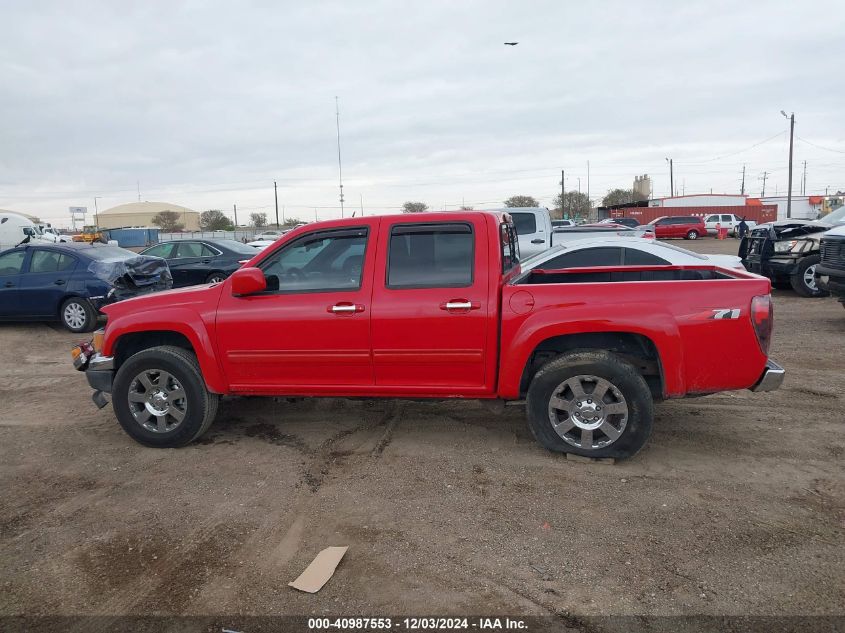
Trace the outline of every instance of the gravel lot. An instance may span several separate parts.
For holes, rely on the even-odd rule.
[[[572,629],[602,630],[586,616],[631,614],[824,615],[845,613],[845,510],[843,360],[845,345],[845,309],[832,299],[802,299],[788,291],[775,291],[775,334],[771,355],[789,372],[781,391],[765,394],[738,392],[660,404],[651,443],[635,458],[615,465],[577,463],[545,451],[531,439],[520,407],[494,411],[476,402],[437,403],[327,400],[297,402],[239,398],[224,401],[216,423],[201,443],[179,450],[150,450],[132,442],[117,425],[110,407],[97,411],[83,376],[70,366],[69,348],[79,337],[46,324],[0,324],[0,347],[5,361],[0,369],[0,547],[3,570],[0,615],[107,614],[374,614],[565,614]],[[349,550],[331,581],[317,595],[303,594],[287,586],[323,547],[348,544]],[[736,241],[676,242],[702,252],[735,252]]]

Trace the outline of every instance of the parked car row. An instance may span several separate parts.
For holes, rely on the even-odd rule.
[[[0,320],[28,321],[35,320],[59,321],[71,332],[85,332],[94,329],[100,310],[110,303],[150,292],[172,288],[172,282],[166,262],[161,259],[138,254],[118,247],[95,244],[73,243],[52,244],[33,242],[0,252]]]

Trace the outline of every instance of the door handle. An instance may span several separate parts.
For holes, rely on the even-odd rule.
[[[5,287],[7,288],[14,287],[14,283],[10,281],[7,281],[4,286]]]
[[[60,279],[59,280],[55,280],[54,283],[56,285],[64,285],[65,283],[65,281]]]
[[[443,303],[439,306],[441,310],[452,311],[466,311],[478,309],[480,308],[480,304],[476,302],[472,302],[464,299],[454,299]]]
[[[533,244],[543,244],[545,240],[541,238],[537,238],[533,240],[530,242]]]
[[[202,260],[203,265],[204,264],[207,264],[211,262],[211,260],[209,259],[206,259]]]
[[[352,314],[365,311],[363,305],[348,303],[340,303],[328,307],[327,311],[336,314]]]

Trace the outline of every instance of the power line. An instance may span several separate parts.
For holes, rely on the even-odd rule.
[[[819,145],[806,140],[799,136],[795,136],[798,140],[814,147],[827,151],[836,153],[845,154],[845,151],[841,150],[837,150]]]
[[[786,129],[772,136],[750,146],[740,150],[726,154],[702,161],[690,162],[684,162],[678,164],[686,165],[703,164],[716,161],[725,158],[739,154],[764,144],[786,133]]]

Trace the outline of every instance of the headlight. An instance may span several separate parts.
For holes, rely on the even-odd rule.
[[[788,252],[792,250],[798,244],[798,240],[790,240],[792,241],[775,242],[774,247],[774,252]]]
[[[93,337],[91,343],[93,347],[94,351],[99,352],[103,349],[104,335],[104,329],[101,328],[93,333]]]

